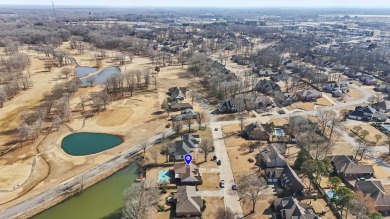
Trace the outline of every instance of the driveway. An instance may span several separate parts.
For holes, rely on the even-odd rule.
[[[232,211],[236,213],[238,218],[242,218],[243,216],[242,210],[237,192],[232,190],[232,186],[234,182],[233,172],[232,171],[230,161],[224,141],[220,123],[210,123],[211,128],[214,141],[215,153],[218,159],[221,160],[221,164],[219,167],[220,175],[220,179],[225,181],[225,188],[223,189],[224,193],[224,201],[225,207],[229,207]],[[217,127],[218,131],[214,131]]]

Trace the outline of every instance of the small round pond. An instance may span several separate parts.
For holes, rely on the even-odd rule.
[[[123,142],[122,138],[114,135],[101,133],[94,133],[82,132],[80,133],[76,133],[66,136],[62,141],[61,146],[65,152],[71,155],[77,156],[81,156],[93,154],[101,152],[119,145]]]

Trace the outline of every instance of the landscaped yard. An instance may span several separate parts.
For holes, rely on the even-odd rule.
[[[244,217],[247,219],[269,219],[273,218],[272,216],[273,210],[272,212],[271,204],[275,198],[276,197],[268,195],[266,196],[261,198],[257,201],[255,209],[255,213],[252,213],[252,203],[250,199],[248,198],[242,198],[241,200],[241,204],[243,212]]]
[[[364,124],[362,123],[358,125],[349,126],[345,127],[349,129],[348,130],[347,133],[351,134],[352,137],[356,139],[361,139],[353,133],[352,133],[350,129],[352,129],[352,131],[355,126],[358,126],[362,128],[362,130],[367,130],[369,133],[366,137],[365,139],[370,142],[376,143],[377,139],[376,141],[375,135],[377,135],[382,136],[376,145],[386,145],[385,141],[387,141],[387,136],[374,127],[369,124]],[[363,131],[359,131],[360,134]],[[375,146],[373,143],[372,146]]]
[[[326,203],[324,199],[316,199],[318,200],[310,199],[304,199],[306,200],[302,200],[301,203],[306,203],[312,207],[316,214],[318,214],[322,212],[326,212],[326,214],[320,218],[332,219],[334,219],[336,218],[330,210]]]
[[[314,106],[314,102],[296,102],[291,105],[286,107],[289,110],[301,109],[302,110],[309,111],[315,109],[313,108]]]

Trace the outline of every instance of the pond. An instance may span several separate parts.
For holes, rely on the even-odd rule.
[[[52,207],[31,218],[34,219],[107,219],[121,219],[121,211],[125,203],[123,196],[125,189],[131,186],[135,181],[137,174],[137,165],[134,163],[120,170],[111,176],[90,187],[78,194]]]
[[[84,66],[80,66],[76,68],[76,73],[77,77],[84,77],[91,73],[93,73],[97,71],[98,69],[96,68]]]
[[[99,73],[95,75],[85,78],[81,80],[82,86],[90,86],[90,82],[92,78],[93,80],[93,85],[100,84],[102,84],[107,81],[106,80],[112,76],[121,72],[121,69],[118,67],[108,67],[104,69]]]
[[[122,138],[114,135],[101,133],[94,133],[83,132],[71,134],[65,137],[62,141],[61,146],[65,152],[71,155],[77,156],[81,156],[93,154],[101,152],[119,145],[123,142]]]

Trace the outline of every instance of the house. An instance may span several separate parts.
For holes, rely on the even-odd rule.
[[[195,146],[195,147],[199,147],[198,146],[201,141],[201,139],[199,135],[190,134],[186,134],[181,136],[181,140],[186,141],[192,141]]]
[[[241,99],[234,99],[226,100],[221,102],[218,107],[218,111],[221,113],[232,113],[236,112],[241,111],[244,109],[245,103],[244,105],[244,100],[240,98]]]
[[[280,144],[276,143],[271,143],[273,144],[269,144],[262,152],[260,152],[259,156],[261,163],[265,165],[267,168],[284,167],[286,164],[285,160],[283,155],[281,155],[280,148]]]
[[[363,75],[359,77],[359,79],[363,84],[368,85],[376,85],[378,81],[374,76],[366,74],[363,74]]]
[[[177,217],[193,217],[200,216],[202,215],[203,201],[201,197],[197,192],[194,186],[177,186],[177,191],[174,195],[174,201],[176,205],[176,209],[175,212]]]
[[[280,91],[280,86],[275,82],[271,80],[269,80],[263,79],[265,80],[260,80],[257,84],[255,89],[259,92],[262,93],[266,94],[270,94],[276,91]]]
[[[283,173],[282,174],[279,180],[281,185],[285,190],[291,194],[302,194],[304,189],[306,188],[306,187],[299,176],[296,173],[287,163],[284,167]]]
[[[183,87],[172,87],[170,88],[169,88],[167,93],[170,97],[171,100],[184,100],[186,97],[185,92],[186,94],[187,88]]]
[[[374,200],[375,206],[377,211],[380,212],[385,215],[390,214],[390,195],[386,194],[384,189],[381,183],[381,181],[368,181],[363,180],[359,181],[356,181],[355,185],[355,189],[358,191],[362,192],[364,195],[369,196]]]
[[[297,101],[297,99],[295,95],[291,93],[284,93],[279,91],[275,91],[277,92],[274,92],[274,99],[277,103],[282,105],[284,106],[288,106],[292,104],[293,102]]]
[[[287,197],[283,198],[276,198],[273,204],[273,207],[276,211],[280,213],[280,218],[287,219],[319,219],[320,217],[314,214],[311,210],[309,206],[309,205],[303,203],[299,203],[297,199],[293,197]]]
[[[389,86],[386,84],[377,84],[374,89],[375,91],[380,92],[385,92],[387,87]]]
[[[354,111],[351,111],[348,116],[349,119],[352,119],[362,121],[368,121],[373,120],[382,121],[386,121],[387,119],[387,115],[383,113],[379,112],[377,112],[377,110],[370,106],[357,106]]]
[[[181,111],[181,114],[176,115],[172,115],[171,118],[174,121],[180,121],[190,119],[197,119],[199,114],[200,113],[196,112],[192,109],[186,109]]]
[[[371,178],[373,176],[374,172],[372,165],[360,165],[355,163],[350,157],[343,155],[338,155],[332,157],[331,161],[336,173],[337,173],[339,177],[345,179],[345,180],[349,180],[363,177],[367,179]]]
[[[286,81],[291,77],[290,74],[289,74],[282,72],[278,72],[277,74],[270,77],[270,79],[276,82],[282,81]]]
[[[348,83],[349,82],[338,82],[336,83],[329,83],[324,86],[323,91],[325,92],[332,93],[334,91],[339,90],[344,93],[345,93],[349,92]]]
[[[262,125],[257,122],[255,122],[246,126],[243,131],[242,134],[243,137],[249,140],[259,140],[268,141],[270,136],[269,135],[266,131]]]
[[[301,101],[313,101],[321,97],[322,97],[322,93],[316,90],[300,90],[295,93],[295,96]]]
[[[180,111],[188,109],[193,109],[192,105],[188,103],[182,103],[176,102],[170,105],[169,106],[170,111],[173,112]]]
[[[200,185],[203,183],[201,174],[200,174],[198,166],[194,163],[191,163],[191,165],[186,165],[186,163],[176,163],[174,166],[174,172],[175,180],[176,180],[182,185]]]
[[[280,168],[276,167],[278,168],[266,168],[265,171],[265,175],[264,175],[268,183],[272,183],[279,182],[279,180],[284,170],[284,168]]]
[[[172,144],[172,148],[171,146],[169,153],[173,156],[170,156],[170,159],[173,160],[177,161],[179,160],[183,160],[185,155],[188,154],[189,154],[195,150],[198,146],[197,144],[190,140],[179,140]]]
[[[371,107],[377,110],[377,111],[386,113],[390,111],[390,101],[382,101],[371,105]]]

